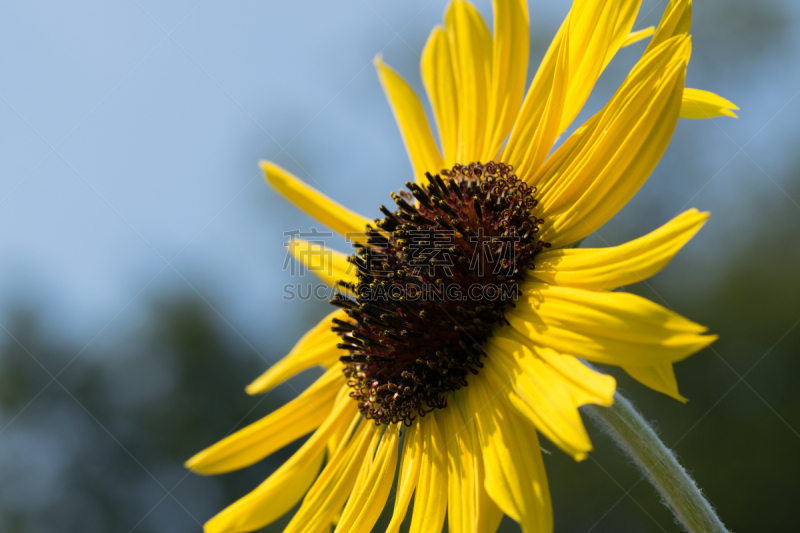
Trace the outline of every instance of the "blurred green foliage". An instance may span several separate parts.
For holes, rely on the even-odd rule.
[[[278,392],[259,398],[247,397],[241,388],[267,366],[263,361],[241,359],[241,346],[222,333],[213,313],[201,300],[187,297],[153,304],[149,325],[132,333],[114,352],[82,353],[61,339],[51,339],[31,312],[17,311],[0,350],[0,407],[4,416],[0,468],[4,482],[0,488],[0,531],[9,532],[198,531],[203,520],[250,489],[292,451],[287,449],[250,471],[207,479],[187,473],[181,464],[193,454],[286,401],[286,395]]]

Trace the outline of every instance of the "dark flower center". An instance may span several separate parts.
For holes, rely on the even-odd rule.
[[[339,347],[351,353],[341,357],[348,383],[363,415],[379,424],[402,422],[409,426],[417,413],[422,416],[435,409],[446,407],[448,393],[467,385],[467,373],[478,374],[485,353],[483,346],[495,327],[506,323],[503,311],[517,299],[518,285],[527,270],[532,269],[535,254],[550,245],[538,239],[539,225],[544,222],[530,214],[536,205],[535,190],[519,180],[508,165],[493,163],[458,165],[437,175],[427,174],[429,185],[406,183],[408,190],[392,195],[398,210],[380,208],[385,217],[366,229],[366,240],[349,259],[357,272],[357,284],[340,282],[343,291],[330,302],[344,309],[351,321],[336,320],[334,330],[343,337]]]

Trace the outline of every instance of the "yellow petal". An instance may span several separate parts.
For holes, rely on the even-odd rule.
[[[611,376],[601,373],[590,368],[573,356],[561,354],[549,348],[536,349],[538,356],[552,368],[558,372],[574,398],[576,405],[580,406],[588,404],[594,404],[604,406],[611,406],[614,401],[614,395],[616,388],[616,380]],[[509,332],[520,337],[514,330]],[[525,338],[520,338],[524,342]]]
[[[691,48],[687,37],[676,37],[644,57],[634,69],[609,103],[555,152],[530,182],[541,190],[539,196],[541,217],[546,220],[542,239],[557,248],[576,241],[593,232],[615,214],[633,196],[655,167],[668,144],[678,118],[686,64]]]
[[[406,516],[408,507],[419,478],[420,464],[422,460],[423,436],[419,430],[419,424],[415,422],[406,430],[404,440],[402,458],[398,477],[397,492],[393,515],[385,533],[397,533]]]
[[[463,0],[454,0],[448,7],[445,14],[445,30],[450,47],[458,96],[459,137],[456,161],[465,164],[476,161],[482,155],[488,116],[488,107],[489,83],[492,73],[492,39],[486,23],[476,9],[469,3]]]
[[[513,165],[519,175],[525,177],[530,170],[522,166],[523,159],[538,129],[552,90],[558,61],[563,49],[562,42],[569,26],[569,15],[563,23],[548,49],[525,97],[500,160]]]
[[[607,0],[601,3],[594,0],[576,0],[570,13],[570,54],[569,58],[570,74],[569,93],[559,133],[563,132],[572,122],[584,105],[596,82],[602,72],[629,36],[641,5],[641,0]]]
[[[466,389],[454,392],[451,408],[458,409],[460,417],[466,424],[466,429],[469,433],[469,441],[472,448],[465,451],[470,461],[468,472],[473,478],[471,486],[475,494],[471,501],[472,510],[468,510],[472,515],[473,531],[492,533],[496,532],[504,515],[502,511],[487,493],[485,486],[485,467],[482,455],[482,450],[478,427],[473,416],[469,410],[468,402],[465,396]],[[448,506],[448,516],[454,512],[451,502]]]
[[[296,398],[260,420],[249,425],[194,456],[186,462],[186,467],[202,474],[215,474],[239,469],[253,464],[320,426],[329,415],[338,392],[344,387],[345,381],[340,369],[332,368]]]
[[[492,74],[488,100],[488,111],[485,143],[480,161],[490,161],[496,158],[502,144],[508,135],[519,111],[524,94],[529,57],[529,18],[527,0],[493,0],[494,22],[492,62]]]
[[[609,63],[620,48],[627,46],[639,40],[646,38],[654,33],[654,28],[650,27],[636,32],[631,32],[641,6],[641,0],[625,0],[620,3],[620,10],[614,32],[613,42],[609,49],[609,55],[606,56],[605,65]]]
[[[362,235],[366,227],[371,221],[335,202],[320,192],[304,183],[298,178],[279,166],[267,161],[261,161],[260,164],[265,173],[266,180],[291,202],[307,214],[317,220],[322,224],[343,235],[350,234]]]
[[[557,446],[577,460],[585,459],[592,446],[578,411],[579,406],[562,376],[541,359],[526,345],[501,331],[501,336],[494,337],[487,346],[491,356],[486,360],[487,376],[494,390],[500,390],[511,404],[524,416],[546,437]]]
[[[527,94],[501,159],[514,165],[518,175],[527,177],[537,169],[557,138],[569,125],[581,110],[602,71],[624,42],[629,34],[642,0],[605,1],[585,0],[575,0],[572,8],[546,54]]]
[[[433,414],[429,414],[417,420],[418,428],[423,440],[422,458],[410,529],[410,533],[441,533],[447,508],[447,496],[448,484],[446,450],[445,442],[438,424]]]
[[[621,2],[614,0],[601,1],[593,0],[575,0],[569,15],[569,29],[568,33],[569,47],[569,77],[568,96],[565,102],[560,131],[566,129],[582,108],[602,71],[607,59],[613,54],[612,49],[617,34],[615,30],[621,7]],[[629,27],[622,35],[627,35],[631,29]]]
[[[668,40],[673,37],[680,35],[689,35],[692,21],[692,0],[670,0],[645,53],[649,52]]]
[[[508,156],[515,162],[517,173],[524,175],[528,174],[530,169],[537,169],[547,157],[554,143],[561,131],[561,126],[569,96],[569,84],[570,80],[569,55],[570,39],[563,39],[558,51],[551,89],[538,126],[524,152],[518,150]]]
[[[265,392],[286,380],[303,371],[318,365],[330,365],[337,362],[339,356],[346,353],[335,346],[341,341],[339,335],[330,329],[335,325],[331,319],[348,320],[347,315],[340,309],[330,314],[301,338],[287,355],[273,365],[269,369],[246,388],[247,394],[257,394]]]
[[[252,531],[263,527],[275,521],[291,509],[307,491],[318,474],[323,459],[327,441],[332,433],[343,433],[357,412],[356,403],[344,394],[338,402],[331,414],[294,455],[282,465],[253,491],[218,514],[205,524],[205,533],[234,533]]]
[[[382,511],[392,487],[396,466],[398,452],[399,424],[392,424],[387,426],[383,435],[377,452],[366,477],[358,492],[354,491],[347,503],[335,531],[345,533],[371,531]]]
[[[739,108],[731,102],[711,92],[697,89],[686,88],[683,93],[680,117],[688,119],[704,119],[719,116],[729,116],[735,118],[739,117],[731,110],[738,110]]]
[[[432,32],[424,48],[421,59],[421,76],[433,109],[442,145],[443,161],[443,168],[452,167],[456,162],[458,147],[459,123],[459,109],[458,92],[448,39],[442,27],[436,27]],[[440,168],[427,169],[432,173],[439,172]]]
[[[357,494],[363,490],[366,481],[372,469],[373,461],[375,457],[375,453],[381,439],[381,433],[379,430],[373,432],[370,442],[358,473],[352,494]],[[341,521],[344,510],[342,510],[342,513],[336,521],[337,525]]]
[[[295,238],[289,242],[290,250],[301,266],[300,272],[301,276],[307,271],[312,272],[328,285],[335,288],[337,281],[357,282],[354,266],[349,262],[346,254],[325,246],[323,241],[307,241],[303,239]]]
[[[493,500],[487,494],[485,487],[482,487],[480,491],[482,495],[481,497],[486,501],[485,521],[480,524],[478,531],[484,531],[487,533],[496,533],[505,514],[503,512]]]
[[[686,402],[688,400],[678,393],[678,386],[672,363],[665,363],[663,364],[644,366],[623,366],[623,369],[631,376],[641,383],[657,391],[668,395],[682,402]]]
[[[337,513],[342,509],[351,493],[359,473],[368,455],[367,450],[375,431],[375,425],[368,423],[364,423],[359,414],[353,421],[352,426],[361,421],[354,433],[349,429],[345,435],[352,434],[352,438],[336,450],[323,470],[306,495],[300,508],[285,529],[283,533],[305,533],[311,531],[318,531],[330,525]]]
[[[701,335],[707,329],[665,308],[636,295],[618,292],[597,292],[530,282],[521,285],[522,294],[516,306],[507,316],[512,327],[538,346],[549,347],[558,352],[601,363],[623,366],[644,366],[679,361],[707,346],[717,338],[712,335]]]
[[[660,228],[642,237],[619,246],[600,249],[566,248],[543,252],[536,256],[535,267],[529,274],[532,279],[552,284],[592,290],[609,290],[644,280],[660,271],[672,258],[699,230],[708,218],[708,214],[692,209],[681,214]]]
[[[437,413],[446,445],[448,469],[448,533],[469,533],[479,530],[476,523],[478,506],[475,500],[477,496],[476,484],[481,481],[476,478],[473,466],[473,446],[470,433],[457,407],[451,405]]]
[[[437,172],[443,168],[443,162],[435,142],[423,107],[418,97],[414,91],[403,78],[383,62],[380,54],[375,60],[375,65],[382,85],[392,108],[410,158],[416,180],[420,181],[424,179],[425,172]]]
[[[653,35],[655,31],[655,27],[651,26],[641,30],[631,32],[628,36],[623,42],[621,46],[626,47],[631,45]]]
[[[488,380],[480,375],[471,380],[465,392],[470,411],[478,426],[486,473],[485,486],[488,493],[502,511],[520,524],[524,533],[553,532],[553,523],[550,496],[536,431],[530,423],[519,415],[503,398],[488,387]]]

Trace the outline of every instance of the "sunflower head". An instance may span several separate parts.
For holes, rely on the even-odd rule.
[[[529,38],[527,0],[494,0],[494,32],[470,2],[455,0],[447,8],[443,26],[434,29],[420,56],[421,73],[438,134],[434,135],[424,105],[409,84],[378,57],[376,66],[410,156],[414,181],[393,196],[395,208],[380,207],[384,218],[372,221],[344,207],[271,162],[262,163],[268,181],[289,200],[335,232],[354,238],[355,254],[327,254],[321,278],[339,291],[332,302],[338,308],[299,340],[291,352],[246,388],[252,394],[265,392],[294,375],[320,364],[328,370],[292,402],[193,457],[187,466],[201,473],[219,473],[248,466],[309,433],[299,450],[259,486],[207,523],[207,533],[235,533],[255,530],[273,522],[303,500],[285,531],[369,531],[379,518],[399,469],[394,513],[386,532],[397,533],[414,498],[410,531],[441,531],[446,517],[450,533],[495,532],[504,513],[520,524],[525,533],[550,533],[553,529],[552,507],[537,432],[579,461],[593,449],[578,409],[587,404],[609,406],[614,402],[615,379],[586,366],[581,360],[619,366],[641,383],[681,400],[672,365],[714,342],[704,327],[646,299],[614,290],[655,275],[702,226],[708,215],[690,209],[658,229],[629,243],[597,249],[571,247],[611,219],[641,187],[666,149],[678,119],[732,115],[733,104],[711,93],[683,87],[690,51],[691,0],[670,0],[658,28],[631,32],[642,0],[576,0],[527,89]],[[602,71],[619,49],[652,35],[652,41],[618,90],[601,110],[557,144],[582,108]],[[301,246],[289,248],[302,261]]]
[[[343,308],[351,321],[336,320],[333,330],[343,337],[338,347],[350,353],[340,357],[348,383],[363,415],[380,423],[404,422],[409,427],[416,416],[447,406],[447,394],[466,385],[467,374],[478,374],[486,353],[483,346],[495,327],[505,322],[504,311],[518,297],[518,284],[534,264],[534,255],[550,245],[538,239],[540,220],[534,214],[536,189],[519,180],[509,165],[491,162],[459,165],[435,175],[428,174],[428,186],[407,182],[408,191],[392,195],[397,207],[394,212],[381,205],[385,217],[367,230],[367,239],[349,259],[357,271],[357,281],[340,283],[356,297],[337,296],[331,303]]]

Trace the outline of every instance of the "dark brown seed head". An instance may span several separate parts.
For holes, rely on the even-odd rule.
[[[403,422],[409,426],[417,414],[423,416],[437,408],[446,407],[448,393],[467,385],[466,376],[478,373],[487,354],[482,347],[495,328],[505,324],[504,310],[514,305],[520,280],[532,267],[535,254],[550,245],[538,239],[540,221],[531,213],[537,202],[533,196],[537,191],[518,179],[510,166],[492,162],[460,165],[428,177],[428,185],[407,183],[408,190],[392,195],[398,209],[380,208],[386,217],[367,228],[368,240],[350,259],[358,277],[358,285],[347,287],[353,296],[337,295],[331,303],[343,308],[352,321],[338,321],[334,330],[343,338],[339,346],[350,353],[340,357],[348,383],[363,415],[379,424]]]

